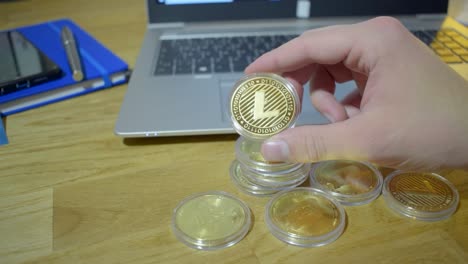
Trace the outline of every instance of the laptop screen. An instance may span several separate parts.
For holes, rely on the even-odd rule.
[[[168,5],[188,4],[207,4],[226,3],[231,3],[235,1],[250,1],[248,0],[156,0],[159,2],[157,3]],[[251,1],[253,0],[249,0]],[[257,1],[259,0],[255,0]]]
[[[391,15],[439,14],[443,14],[447,12],[448,4],[448,0],[351,0],[243,0],[147,0],[150,23],[179,22],[205,21],[228,20],[261,19],[290,18],[296,18],[297,6],[298,1],[308,1],[310,8],[309,13],[311,17],[336,16],[368,16]]]

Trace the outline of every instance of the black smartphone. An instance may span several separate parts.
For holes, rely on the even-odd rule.
[[[58,65],[57,65],[42,52],[37,48],[20,33],[16,31],[5,31],[0,33],[0,96],[15,92],[19,90],[26,89],[32,86],[59,78],[64,74]]]

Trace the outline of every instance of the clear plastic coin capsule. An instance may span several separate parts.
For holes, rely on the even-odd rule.
[[[383,178],[380,172],[371,163],[345,160],[334,160],[332,161],[326,161],[315,164],[310,173],[310,182],[312,187],[324,190],[344,205],[352,206],[355,205],[361,205],[369,203],[378,197],[381,192],[383,182]]]
[[[316,247],[328,244],[336,240],[343,232],[345,225],[346,218],[344,209],[340,203],[328,194],[322,190],[302,187],[284,191],[277,194],[270,200],[266,206],[265,215],[265,221],[269,230],[275,237],[284,242],[292,245],[304,247]]]
[[[263,140],[289,128],[294,126],[300,111],[300,98],[293,84],[288,80],[278,75],[269,73],[257,73],[246,76],[238,81],[233,87],[230,98],[230,115],[234,128],[240,135],[253,140]]]
[[[214,191],[193,195],[183,200],[174,210],[172,220],[172,229],[177,239],[190,247],[201,250],[214,250],[229,247],[239,242],[247,233],[251,226],[251,211],[245,203],[233,196],[227,193],[219,191]]]
[[[386,202],[387,206],[397,213],[403,216],[418,220],[429,221],[437,221],[447,219],[456,211],[459,201],[459,194],[453,184],[443,177],[434,173],[424,173],[412,172],[397,171],[387,176],[384,182],[383,192],[383,196]]]
[[[253,170],[248,167],[239,164],[242,174],[252,182],[259,185],[264,186],[269,186],[273,187],[278,186],[297,186],[303,183],[308,177],[310,169],[310,164],[301,164],[299,167],[279,172],[261,172]]]
[[[241,136],[236,142],[235,147],[235,151],[237,160],[244,165],[254,170],[261,172],[271,172],[291,170],[299,168],[303,164],[299,163],[275,162],[270,162],[265,160],[261,152],[261,146],[263,141],[254,140],[250,140],[246,138]]]
[[[268,196],[278,192],[282,189],[261,186],[254,183],[247,179],[240,169],[239,162],[235,161],[231,164],[230,173],[231,179],[236,186],[242,191],[250,195],[259,196]]]

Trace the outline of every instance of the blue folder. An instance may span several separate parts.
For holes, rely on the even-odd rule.
[[[127,82],[128,78],[128,65],[121,59],[100,43],[89,34],[69,19],[63,19],[14,29],[21,33],[32,43],[60,67],[65,75],[59,79],[51,81],[5,95],[0,96],[0,115],[6,116],[41,106],[110,87]],[[73,79],[64,48],[61,41],[61,30],[63,26],[68,26],[73,33],[77,43],[83,68],[85,79],[77,83]]]

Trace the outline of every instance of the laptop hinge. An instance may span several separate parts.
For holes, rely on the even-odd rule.
[[[180,28],[185,26],[185,23],[181,22],[177,22],[173,23],[161,23],[149,24],[148,27],[150,29],[170,28]]]

